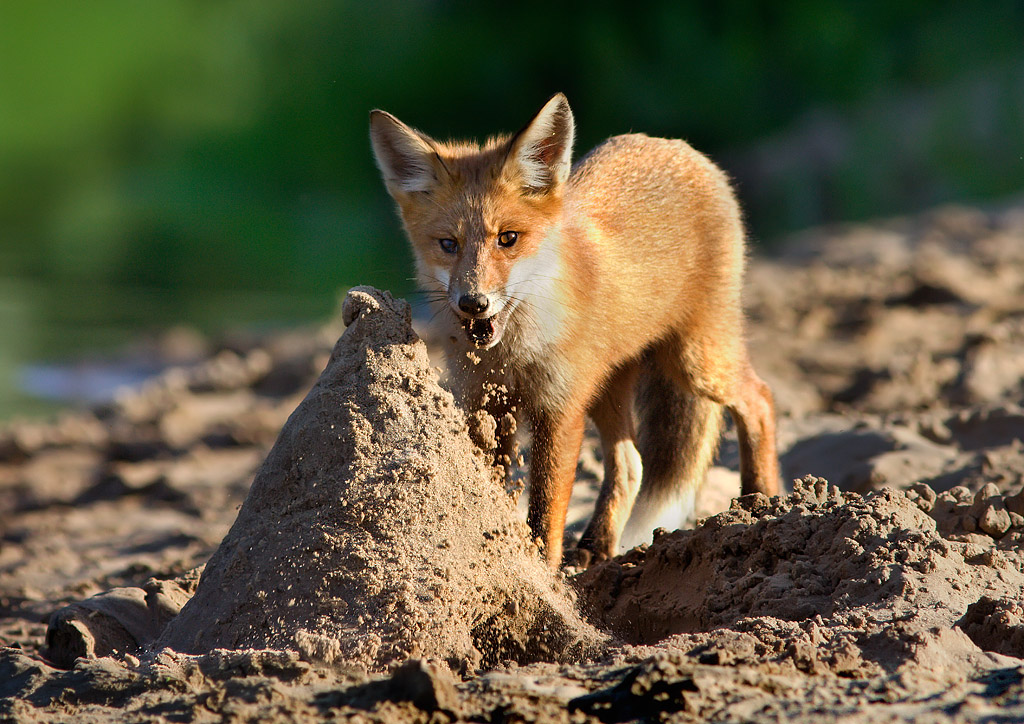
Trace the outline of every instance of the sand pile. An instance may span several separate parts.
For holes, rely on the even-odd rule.
[[[576,658],[602,638],[578,618],[569,595],[545,567],[511,501],[471,441],[464,418],[429,367],[426,348],[411,329],[409,305],[371,288],[356,288],[346,298],[343,313],[348,325],[318,382],[289,419],[259,472],[234,525],[207,565],[194,596],[168,626],[157,645],[192,654],[219,649],[297,649],[308,659],[380,670],[413,656],[440,659],[456,669],[471,670],[503,661],[564,660]]]
[[[765,660],[788,661],[804,671],[861,677],[894,671],[904,666],[950,667],[960,673],[983,656],[977,646],[1024,657],[1024,647],[1010,651],[1008,639],[993,649],[985,633],[972,644],[973,631],[954,628],[983,595],[995,602],[975,613],[977,631],[991,631],[994,610],[1024,593],[1024,576],[1017,553],[1000,550],[993,536],[943,537],[929,511],[936,511],[946,528],[950,507],[923,485],[911,494],[887,489],[864,496],[839,490],[822,479],[808,478],[796,482],[793,494],[783,499],[752,495],[737,499],[730,510],[712,517],[694,530],[662,534],[651,546],[594,566],[574,579],[593,617],[633,643],[654,644],[676,634],[710,633],[681,637],[673,645],[692,647],[702,660],[719,663]],[[979,497],[975,509],[987,510],[1003,506],[1003,501]],[[1020,606],[1008,608],[1002,619],[1020,622]]]

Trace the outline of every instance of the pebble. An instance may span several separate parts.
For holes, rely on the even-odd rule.
[[[931,512],[935,506],[938,496],[934,489],[927,484],[918,482],[912,486],[912,491],[916,493],[918,497],[916,501],[919,508],[925,512]]]
[[[996,538],[1002,537],[1009,529],[1011,525],[1011,520],[1009,515],[1004,508],[991,505],[984,510],[978,524],[983,531]]]

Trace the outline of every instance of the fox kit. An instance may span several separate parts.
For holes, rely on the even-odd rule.
[[[600,432],[606,476],[592,518],[579,543],[584,559],[613,557],[621,544],[639,543],[658,524],[676,526],[692,513],[693,499],[718,448],[724,406],[734,418],[740,442],[742,493],[776,494],[778,488],[773,397],[751,366],[745,344],[740,296],[744,257],[744,231],[736,199],[723,172],[684,142],[632,134],[610,138],[571,166],[574,119],[566,98],[558,93],[516,135],[491,138],[483,144],[438,142],[379,109],[371,113],[371,142],[387,189],[397,204],[415,255],[419,279],[447,320],[452,383],[470,408],[484,408],[499,421],[499,457],[514,450],[512,413],[525,417],[532,429],[528,521],[552,566],[561,562],[565,521],[587,416]],[[675,510],[675,520],[664,519],[665,509]]]

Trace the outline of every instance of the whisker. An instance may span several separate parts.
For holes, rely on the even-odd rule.
[[[417,277],[415,281],[419,282],[423,279],[434,281],[440,287],[446,288],[447,284],[438,278],[428,274],[425,274],[421,277]]]
[[[517,295],[506,295],[510,298],[514,298],[521,302],[528,302],[533,303],[527,296],[533,299],[539,299],[557,304],[560,301],[547,295],[530,292],[526,295],[521,296]]]
[[[506,286],[514,286],[538,280],[543,280],[556,282],[561,281],[561,277],[552,276],[540,274],[532,274],[529,278],[516,281]]]

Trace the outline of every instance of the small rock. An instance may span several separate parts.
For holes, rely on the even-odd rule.
[[[919,498],[915,501],[920,509],[925,512],[931,512],[935,505],[937,498],[937,494],[931,487],[924,483],[918,482],[913,485],[911,489]]]
[[[960,524],[963,529],[968,532],[974,532],[977,528],[977,521],[971,514],[964,514],[961,519]]]
[[[421,710],[427,712],[439,711],[455,715],[460,709],[458,693],[452,675],[435,664],[416,659],[405,662],[395,670],[387,684],[384,696],[394,701],[408,701]]]
[[[965,503],[972,500],[973,496],[969,488],[965,486],[960,485],[950,488],[947,492],[956,502]]]
[[[1002,537],[1011,526],[1011,521],[1006,509],[992,505],[985,509],[979,520],[978,525],[984,532],[996,538]]]
[[[1024,516],[1024,489],[1019,493],[1012,496],[1008,496],[1005,500],[1005,507],[1012,513]]]
[[[974,495],[971,513],[977,517],[984,512],[984,510],[992,504],[992,498],[1000,498],[1000,492],[998,487],[993,483],[987,483]]]

